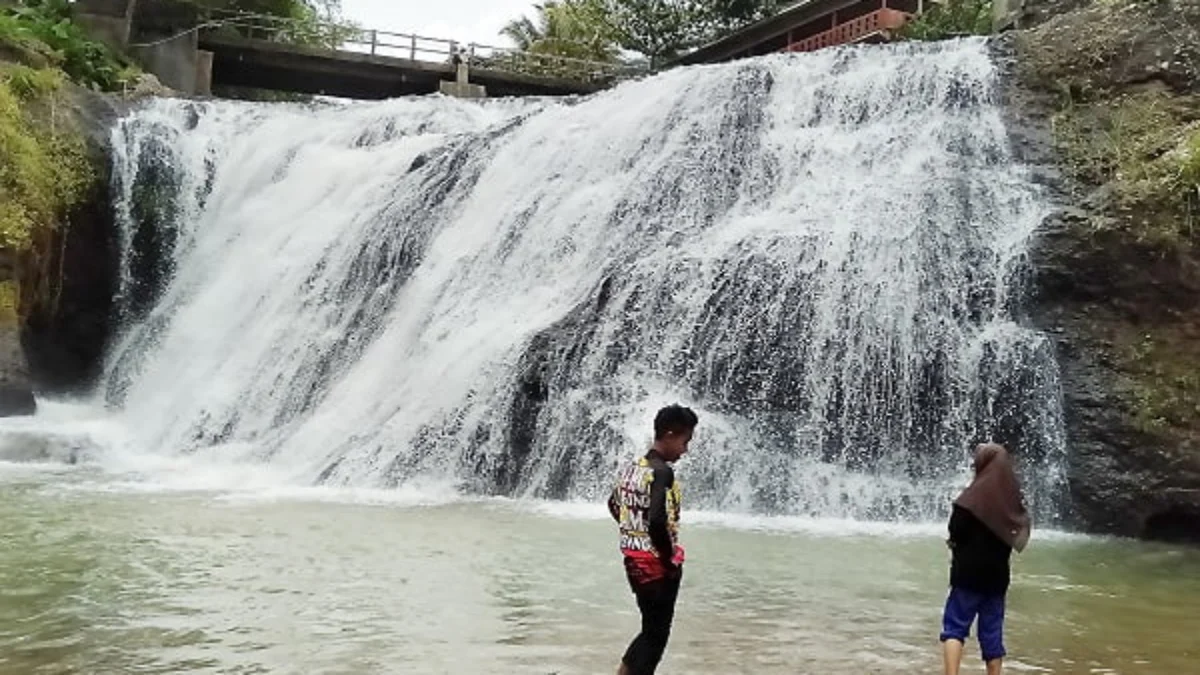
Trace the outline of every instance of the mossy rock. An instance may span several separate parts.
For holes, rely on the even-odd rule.
[[[1066,172],[1080,184],[1105,187],[1106,198],[1101,205],[1115,218],[1108,221],[1127,229],[1137,241],[1158,246],[1167,251],[1187,251],[1200,244],[1200,96],[1175,95],[1159,85],[1090,102],[1068,106],[1053,116],[1054,140]]]
[[[8,271],[9,276],[42,278],[49,274],[28,273],[48,257],[42,254],[66,212],[82,198],[94,179],[85,144],[62,97],[64,78],[61,72],[53,69],[37,69],[15,64],[0,64],[0,249],[16,259],[25,270]],[[18,309],[21,302],[13,301],[10,305]]]
[[[45,68],[56,67],[61,64],[61,56],[43,42],[28,35],[18,21],[13,17],[0,14],[0,61],[4,61],[36,68]]]

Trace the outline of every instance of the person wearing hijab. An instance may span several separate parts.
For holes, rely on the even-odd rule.
[[[940,639],[943,644],[944,671],[946,675],[958,675],[964,646],[971,625],[978,617],[977,634],[988,675],[999,675],[1006,652],[1003,643],[1003,628],[1006,596],[1010,581],[1009,562],[1012,550],[1023,551],[1030,537],[1031,525],[1008,451],[1001,445],[989,443],[977,446],[974,456],[974,479],[953,503],[947,543],[951,550],[950,591],[946,602]]]

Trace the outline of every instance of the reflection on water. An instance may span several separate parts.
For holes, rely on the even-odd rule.
[[[524,505],[493,501],[421,507],[237,498],[201,493],[122,492],[75,474],[2,478],[0,493],[0,675],[124,673],[609,673],[637,626],[636,608],[624,582],[611,528],[602,518],[553,517]],[[899,537],[734,529],[711,522],[686,529],[689,563],[664,673],[938,673],[936,636],[945,589],[947,554],[939,534],[928,530]],[[1063,673],[1193,673],[1200,627],[1200,552],[1149,544],[1043,535],[1015,565],[1009,608],[1010,670]],[[982,672],[976,644],[968,645],[968,672]]]

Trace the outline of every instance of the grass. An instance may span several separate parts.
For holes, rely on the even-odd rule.
[[[1066,106],[1053,117],[1054,138],[1065,168],[1074,179],[1085,185],[1107,186],[1111,194],[1110,209],[1139,242],[1173,252],[1186,251],[1197,243],[1198,193],[1200,175],[1200,102],[1156,89],[1149,89]]]

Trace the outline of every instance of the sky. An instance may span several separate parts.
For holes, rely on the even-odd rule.
[[[510,46],[511,42],[497,34],[502,26],[523,14],[533,15],[531,0],[341,0],[343,15],[364,28],[414,34],[426,37],[450,39],[462,42],[498,46]]]

